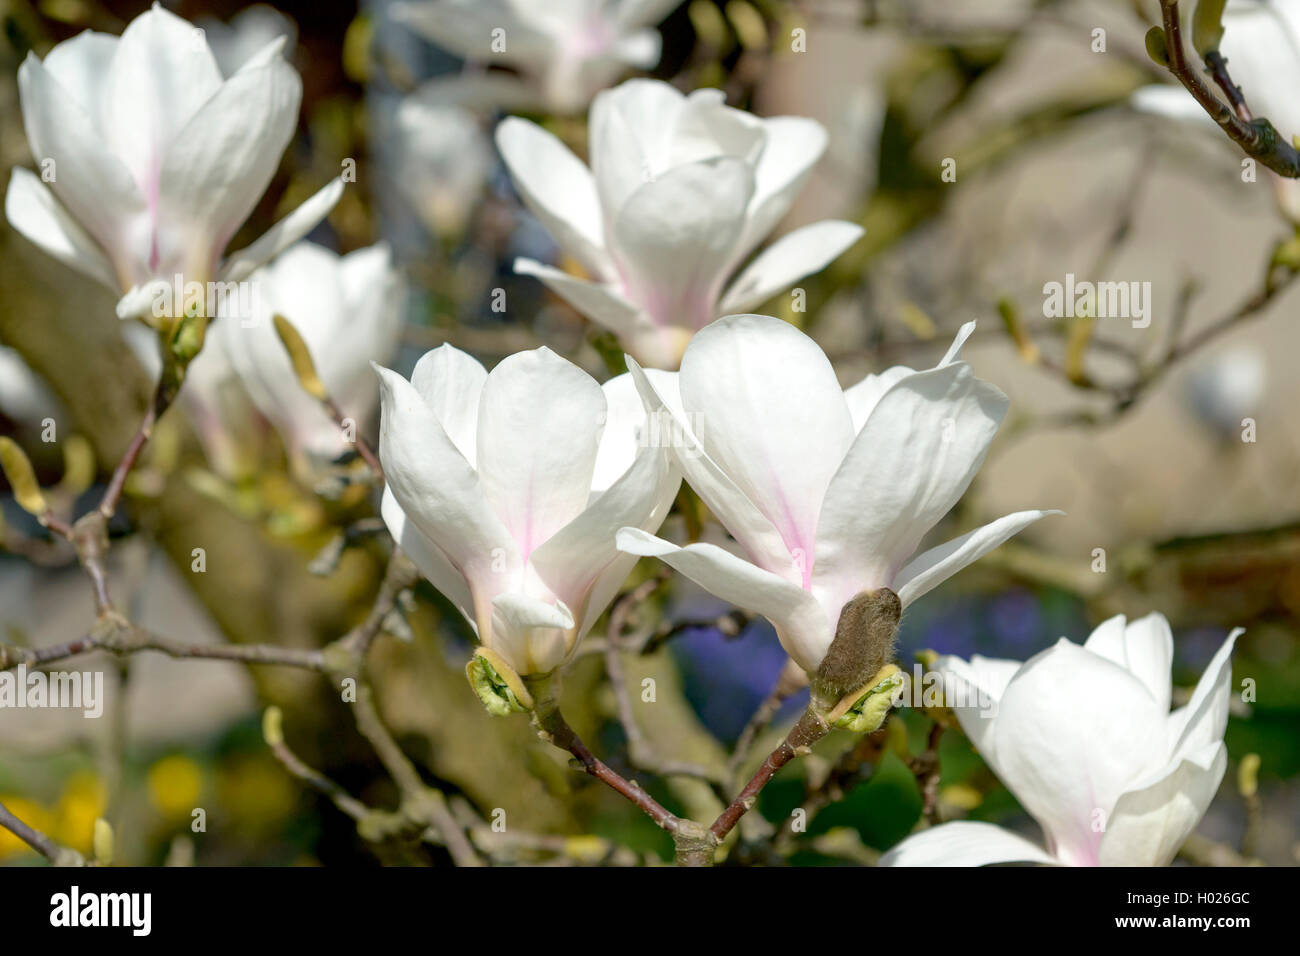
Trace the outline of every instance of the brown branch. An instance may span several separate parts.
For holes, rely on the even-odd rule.
[[[1276,173],[1287,178],[1300,178],[1300,153],[1264,118],[1246,120],[1219,98],[1187,61],[1182,42],[1178,0],[1161,0],[1162,21],[1166,42],[1169,71],[1202,107],[1205,111],[1244,152],[1257,159]],[[1218,68],[1228,86],[1234,89],[1221,57]],[[1245,108],[1244,97],[1240,105]]]
[[[12,833],[55,866],[85,866],[85,860],[75,851],[60,845],[51,838],[22,821],[0,802],[0,826]]]

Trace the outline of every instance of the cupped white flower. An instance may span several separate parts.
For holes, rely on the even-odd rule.
[[[770,618],[786,651],[809,675],[815,674],[830,645],[842,607],[858,593],[888,586],[905,606],[1049,512],[1034,510],[1010,515],[916,555],[921,540],[957,502],[977,472],[1008,405],[1005,395],[979,378],[956,355],[975,323],[964,326],[942,363],[926,372],[898,366],[842,391],[829,361],[815,341],[784,321],[763,315],[736,315],[719,320],[701,331],[687,347],[679,375],[650,380],[634,361],[629,362],[648,409],[672,423],[672,445],[686,480],[740,545],[743,557],[707,543],[680,548],[636,529],[621,530],[618,546],[634,554],[657,556],[721,598]]]
[[[958,822],[931,828],[906,839],[882,858],[882,866],[977,865],[1002,862],[1034,862],[1070,865],[1167,866],[1206,811],[1226,770],[1225,732],[1231,685],[1231,654],[1240,629],[1233,631],[1209,663],[1187,704],[1170,712],[1173,639],[1166,618],[1155,613],[1128,624],[1122,615],[1106,620],[1081,646],[1064,639],[1025,662],[975,658],[968,662],[945,656],[936,663],[961,726],[987,763],[1044,831],[1046,849],[988,823]]]
[[[476,64],[500,64],[518,71],[516,78],[492,73],[466,89],[463,77],[454,98],[468,105],[535,106],[560,113],[584,110],[593,96],[631,68],[651,69],[660,61],[661,37],[653,27],[682,0],[548,0],[544,3],[527,0],[433,0],[395,4],[393,17],[450,52]],[[446,81],[434,80],[431,88]]]
[[[317,401],[301,388],[286,350],[274,329],[273,316],[280,313],[297,329],[312,356],[317,373],[334,402],[360,433],[374,411],[378,395],[369,365],[373,361],[389,361],[399,345],[406,286],[393,264],[388,247],[383,243],[342,255],[303,241],[254,274],[247,282],[248,302],[229,297],[221,302],[216,332],[231,363],[256,407],[271,421],[294,453],[330,459],[354,448],[353,437],[344,432]]]
[[[862,228],[849,222],[822,221],[788,233],[755,258],[732,280],[733,273],[783,218],[826,145],[826,131],[814,120],[797,117],[760,118],[725,105],[722,91],[704,88],[686,96],[658,80],[632,80],[597,96],[589,116],[590,170],[552,134],[525,120],[510,117],[497,128],[496,140],[522,199],[590,278],[580,278],[529,259],[516,260],[516,272],[534,275],[586,317],[615,333],[627,351],[647,365],[677,367],[690,336],[721,315],[754,307],[803,277],[823,268],[861,236]]]
[[[1267,118],[1286,141],[1300,134],[1300,101],[1294,93],[1300,86],[1300,5],[1293,2],[1269,3],[1256,0],[1229,0],[1222,17],[1224,32],[1220,47],[1234,81],[1243,91],[1254,115]],[[1132,105],[1142,111],[1200,125],[1222,139],[1223,135],[1214,121],[1182,86],[1169,83],[1142,87],[1133,94]],[[1290,219],[1300,222],[1300,181],[1280,177],[1270,173],[1281,209]]]
[[[18,81],[26,134],[41,175],[16,167],[6,192],[6,216],[15,229],[56,258],[122,294],[180,274],[187,281],[239,280],[314,227],[338,201],[343,184],[332,182],[250,246],[222,262],[224,248],[263,194],[295,129],[302,81],[281,56],[282,38],[269,43],[224,79],[202,31],[156,4],[129,24],[121,37],[88,31],[54,47],[43,61],[30,53],[19,70]],[[150,301],[138,294],[123,311],[137,315]]]
[[[382,385],[382,419],[379,452],[388,480],[381,511],[394,538],[433,584],[463,612],[484,645],[499,653],[520,675],[548,673],[563,663],[614,596],[636,560],[615,548],[615,532],[629,525],[650,533],[662,523],[680,483],[680,474],[662,448],[643,438],[646,415],[630,377],[624,373],[602,386],[576,366],[545,348],[514,354],[497,365],[490,374],[472,357],[446,344],[421,358],[409,382],[394,372],[376,366]]]

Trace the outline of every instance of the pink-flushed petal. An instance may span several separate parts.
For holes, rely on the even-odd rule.
[[[997,773],[1021,804],[1043,826],[1051,853],[1070,865],[1096,865],[1106,823],[1122,793],[1167,763],[1168,748],[1164,714],[1157,709],[1145,687],[1128,670],[1064,639],[1029,660],[1010,682],[1001,697],[991,733]]]
[[[448,436],[471,466],[476,466],[478,417],[480,398],[488,373],[477,359],[449,344],[445,344],[421,356],[413,371],[411,382],[438,418]]]
[[[818,538],[818,517],[826,490],[854,439],[851,417],[829,360],[813,340],[782,320],[766,316],[742,315],[723,318],[701,331],[687,348],[679,378],[684,409],[703,450],[773,525],[801,573],[801,584],[807,589],[813,573],[812,561]]]
[[[900,867],[973,866],[1018,862],[1057,865],[1059,861],[1030,841],[990,823],[971,821],[955,821],[926,829],[907,838],[882,856],[878,865]]]
[[[507,526],[525,562],[534,551],[583,511],[589,498],[600,436],[606,414],[605,397],[599,385],[584,371],[545,347],[515,354],[503,360],[489,373],[480,395],[477,440],[477,467],[487,501]]]
[[[993,550],[1030,525],[1049,515],[1060,515],[1064,512],[1050,510],[1032,510],[1007,515],[957,538],[923,552],[902,568],[894,577],[893,588],[905,607],[958,572]]]
[[[815,673],[833,637],[832,627],[820,605],[804,590],[714,545],[694,544],[681,548],[636,528],[623,528],[617,535],[618,548],[631,554],[659,558],[720,599],[764,616],[774,625],[782,645],[794,661],[807,672]]]
[[[1165,714],[1169,711],[1171,696],[1171,670],[1173,658],[1173,637],[1168,623],[1162,614],[1153,613],[1129,625],[1122,614],[1112,618],[1098,627],[1083,645],[1091,651],[1113,661],[1133,673],[1147,688],[1160,711]]]
[[[649,442],[666,445],[671,449],[688,483],[746,552],[751,561],[768,571],[796,584],[802,581],[802,571],[795,563],[775,526],[703,449],[689,424],[689,420],[681,404],[678,373],[665,373],[657,377],[654,370],[644,370],[629,356],[626,363],[648,412]]]
[[[1208,743],[1179,757],[1157,773],[1152,780],[1125,792],[1119,799],[1109,819],[1099,849],[1099,864],[1105,866],[1165,866],[1170,864],[1178,851],[1203,816],[1219,787],[1227,767],[1227,751],[1222,741]]]
[[[830,482],[820,512],[813,585],[824,605],[835,612],[853,595],[865,589],[889,585],[928,532],[959,499],[977,472],[1007,408],[1007,399],[997,388],[975,377],[968,365],[959,362],[905,377],[892,386],[877,403]]]
[[[626,200],[614,225],[614,252],[624,284],[624,294],[657,324],[699,329],[717,317],[717,301],[729,270],[731,252],[743,226],[746,207],[753,190],[753,172],[744,162],[733,158],[720,158],[675,167],[660,177],[641,186]]]
[[[744,312],[756,307],[802,278],[820,271],[857,241],[865,232],[857,223],[827,220],[797,229],[783,236],[757,256],[730,285],[722,297],[719,309],[724,314]]]
[[[87,275],[111,289],[116,289],[117,284],[112,267],[99,246],[69,214],[36,175],[21,167],[14,167],[5,198],[5,215],[12,227],[57,260]]]
[[[166,154],[188,123],[219,90],[223,79],[202,30],[157,5],[128,24],[117,45],[104,82],[104,112],[102,128],[106,146],[125,163],[153,210],[157,207],[159,176]]]
[[[296,127],[303,85],[296,71],[279,55],[280,41],[225,82],[165,146],[158,175],[159,255],[165,255],[164,238],[169,232],[177,236],[183,248],[176,251],[185,257],[175,265],[188,275],[211,275],[226,244],[257,204],[278,167],[284,151]]]

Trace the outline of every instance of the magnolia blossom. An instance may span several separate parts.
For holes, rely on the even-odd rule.
[[[674,451],[687,481],[739,544],[741,556],[707,542],[680,548],[634,527],[619,531],[618,547],[638,555],[657,556],[720,598],[771,619],[787,652],[809,675],[815,674],[830,644],[844,604],[861,592],[888,586],[905,606],[1050,511],[1018,511],[916,556],[922,538],[960,498],[978,470],[1009,403],[997,388],[978,379],[956,355],[975,324],[965,325],[939,366],[923,372],[897,366],[841,391],[828,358],[811,338],[779,319],[755,314],[722,318],[699,333],[686,350],[680,374],[652,379],[630,361],[648,410],[672,423]]]
[[[15,168],[6,195],[6,216],[15,229],[56,258],[121,293],[138,290],[119,305],[119,314],[142,314],[151,300],[137,291],[154,280],[172,281],[176,274],[194,282],[237,281],[314,227],[338,201],[343,185],[336,180],[246,248],[222,262],[222,251],[263,194],[295,129],[302,81],[282,57],[283,38],[268,44],[224,80],[202,31],[156,5],[130,23],[121,37],[88,31],[54,47],[43,61],[30,53],[17,74],[26,133],[41,175]]]
[[[760,118],[725,105],[721,90],[698,90],[686,97],[665,83],[636,79],[597,96],[590,115],[590,171],[554,136],[532,123],[512,117],[498,127],[497,142],[523,200],[591,279],[582,279],[529,259],[516,260],[515,271],[535,275],[585,316],[616,333],[628,351],[645,364],[676,367],[690,336],[722,314],[753,308],[800,278],[824,267],[862,235],[861,227],[849,222],[823,221],[793,231],[769,247],[728,284],[728,279],[784,216],[826,144],[826,131],[813,120],[797,117]]]
[[[469,105],[539,106],[549,111],[574,112],[584,109],[593,95],[631,68],[650,69],[660,61],[661,37],[653,27],[682,0],[434,0],[430,2],[400,3],[394,6],[394,17],[442,47],[474,64],[500,64],[517,70],[518,78],[502,74],[472,75],[453,81],[454,93],[448,91],[448,81],[436,80],[426,86],[425,95],[456,99]]]
[[[944,675],[946,692],[955,699],[982,703],[954,708],[962,728],[988,764],[1045,832],[1047,850],[988,823],[955,822],[928,829],[906,840],[881,858],[882,865],[978,865],[1015,861],[1076,865],[1156,866],[1169,864],[1212,800],[1226,769],[1224,735],[1229,707],[1232,649],[1240,630],[1232,631],[1202,675],[1188,704],[1170,712],[1173,641],[1166,618],[1153,613],[1128,625],[1121,614],[1101,624],[1081,646],[1064,639],[1025,662],[974,657],[969,664],[954,657],[940,658],[935,667]]]
[[[1224,30],[1219,50],[1228,62],[1233,81],[1241,88],[1254,115],[1269,119],[1286,142],[1300,133],[1300,101],[1294,93],[1300,86],[1300,5],[1290,1],[1272,4],[1248,0],[1229,0],[1221,20]],[[1133,94],[1132,102],[1140,110],[1196,123],[1222,136],[1217,124],[1181,85],[1157,84],[1141,88]],[[1300,222],[1300,181],[1279,177],[1270,173],[1283,213]]]
[[[479,200],[495,159],[479,120],[470,110],[454,106],[435,106],[414,97],[408,97],[399,106],[394,119],[395,133],[388,142],[393,178],[405,202],[412,204],[428,227],[440,236],[455,236],[462,232],[470,214]]]
[[[390,370],[377,368],[382,382],[382,419],[379,452],[388,480],[381,511],[392,534],[424,574],[465,615],[484,645],[497,653],[520,675],[548,673],[563,663],[614,596],[636,560],[615,548],[615,532],[626,525],[653,532],[662,523],[681,480],[663,449],[642,438],[645,414],[628,374],[599,386],[587,373],[545,348],[513,354],[487,373],[474,358],[446,344],[420,359],[409,382]]]
[[[220,342],[254,405],[273,423],[294,453],[331,459],[353,448],[354,435],[346,434],[318,402],[301,388],[286,350],[275,329],[273,315],[283,315],[296,328],[309,350],[319,377],[340,411],[360,429],[372,414],[378,397],[368,363],[389,360],[399,345],[406,288],[392,261],[388,247],[382,243],[341,256],[314,244],[302,241],[254,274],[249,283],[252,293],[251,311],[243,315],[237,303],[224,303],[216,326]]]

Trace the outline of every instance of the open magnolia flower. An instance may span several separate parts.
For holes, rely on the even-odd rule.
[[[821,269],[862,235],[861,227],[849,222],[824,221],[792,231],[755,258],[728,286],[727,279],[782,219],[826,145],[826,132],[816,121],[798,117],[760,118],[725,105],[722,91],[705,88],[687,96],[659,81],[632,80],[595,98],[589,124],[591,167],[590,171],[557,138],[532,123],[511,117],[498,126],[496,140],[523,200],[591,279],[583,279],[526,258],[515,261],[516,272],[534,275],[586,317],[614,332],[629,353],[645,364],[676,368],[691,335],[721,315],[753,308],[802,277]]]
[[[220,342],[253,403],[276,427],[294,453],[331,459],[354,447],[356,433],[347,434],[299,383],[288,353],[274,328],[273,315],[282,315],[295,327],[310,352],[317,374],[334,403],[359,433],[372,414],[378,397],[369,363],[389,360],[399,346],[406,286],[394,267],[388,247],[382,243],[341,256],[312,243],[300,242],[253,275],[249,282],[253,295],[247,315],[223,311],[217,324]]]
[[[954,706],[960,724],[985,761],[1043,828],[1047,849],[988,823],[956,822],[934,827],[906,839],[882,858],[881,865],[920,866],[930,865],[971,866],[1003,862],[1032,862],[1074,865],[1161,866],[1171,861],[1212,800],[1226,769],[1224,735],[1229,707],[1232,649],[1240,630],[1233,631],[1210,662],[1186,705],[1170,712],[1173,640],[1165,617],[1152,614],[1128,625],[1122,614],[1101,624],[1081,646],[1064,639],[1027,661],[940,658],[935,666],[945,677],[945,694],[970,706]]]
[[[456,79],[455,99],[467,105],[538,106],[550,111],[571,112],[583,110],[594,95],[631,68],[650,69],[659,62],[662,38],[653,27],[682,0],[530,0],[433,0],[395,4],[393,16],[450,52],[474,64],[500,64],[518,71],[519,76],[473,74]],[[436,80],[426,86],[425,94],[437,98],[438,87],[447,88],[447,81]]]
[[[314,227],[338,201],[343,185],[337,179],[245,249],[222,261],[222,251],[263,194],[295,129],[302,82],[281,55],[283,38],[270,43],[224,80],[201,30],[156,5],[129,24],[121,37],[87,31],[54,47],[43,61],[30,53],[19,69],[18,82],[27,137],[41,174],[15,168],[6,195],[6,216],[15,229],[56,258],[126,296],[118,307],[120,316],[145,314],[153,298],[140,291],[155,280],[171,283],[178,274],[185,282],[238,281]]]
[[[762,315],[739,315],[722,318],[699,333],[686,350],[680,374],[649,379],[634,361],[629,363],[649,410],[672,423],[674,451],[687,481],[736,540],[744,557],[707,543],[678,547],[634,527],[621,530],[618,547],[638,555],[657,556],[720,598],[768,617],[791,658],[810,675],[816,674],[834,636],[841,609],[859,593],[888,587],[897,593],[903,607],[1051,511],[1025,511],[1009,515],[916,556],[921,539],[957,502],[979,469],[1008,404],[1000,390],[978,379],[956,355],[975,324],[965,325],[940,365],[924,372],[897,366],[843,391],[821,347],[788,323]]]
[[[446,344],[421,358],[409,382],[390,370],[377,368],[382,384],[382,420],[379,452],[388,480],[381,511],[395,539],[423,573],[467,617],[483,645],[520,676],[545,674],[562,665],[614,596],[636,560],[615,548],[615,532],[626,524],[651,532],[663,521],[681,480],[664,449],[642,439],[646,415],[629,375],[621,375],[602,386],[576,366],[545,348],[513,354],[487,373],[474,358]]]
[[[1249,0],[1229,0],[1221,19],[1224,30],[1219,49],[1228,63],[1232,79],[1242,90],[1254,116],[1267,118],[1286,141],[1300,134],[1300,101],[1294,93],[1300,86],[1300,5],[1290,1],[1273,4]],[[1218,125],[1181,85],[1169,83],[1144,86],[1133,94],[1132,103],[1140,110],[1198,124],[1222,138]],[[1261,168],[1272,179],[1280,207],[1286,216],[1300,223],[1300,181],[1284,178]]]

